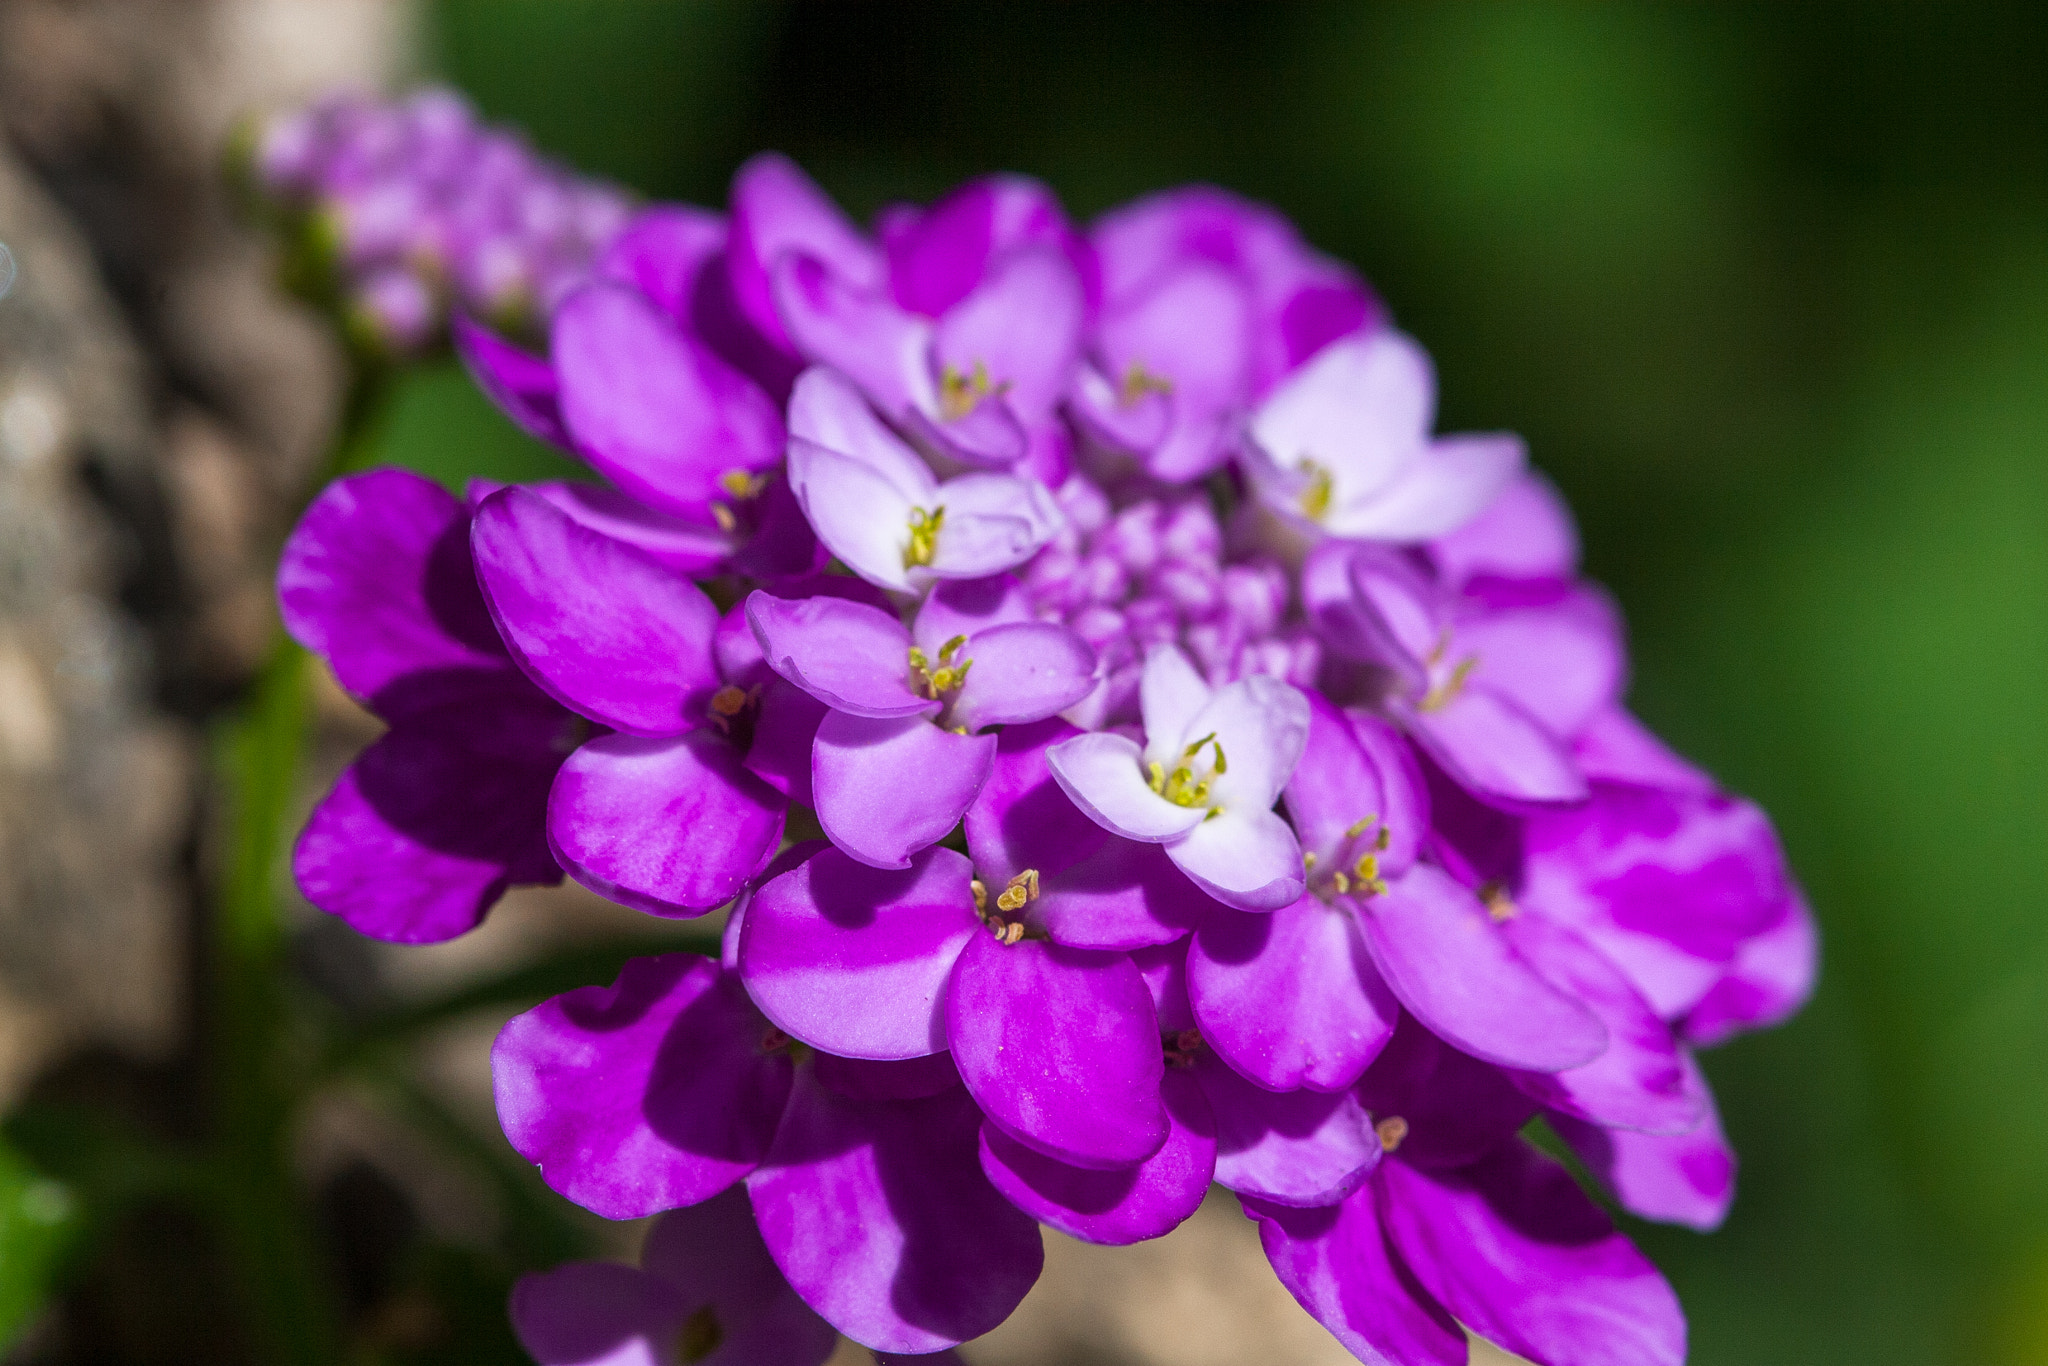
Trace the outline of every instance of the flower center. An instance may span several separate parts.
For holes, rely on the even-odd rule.
[[[1431,683],[1418,705],[1421,712],[1432,713],[1440,710],[1460,696],[1469,677],[1480,661],[1478,655],[1467,655],[1446,670],[1444,664],[1452,644],[1449,630],[1444,630],[1434,650],[1425,661]]]
[[[725,470],[716,479],[716,484],[736,501],[745,502],[756,498],[766,486],[767,477],[741,468]],[[722,533],[731,534],[738,529],[739,519],[732,507],[722,502],[713,502],[710,509],[714,519]]]
[[[1305,869],[1309,876],[1312,890],[1326,902],[1334,895],[1355,895],[1367,897],[1385,893],[1388,888],[1379,868],[1379,856],[1390,844],[1390,833],[1375,816],[1367,816],[1348,827],[1334,869],[1325,876],[1317,876],[1318,857],[1312,850],[1304,854]]]
[[[971,658],[955,658],[966,643],[966,635],[956,635],[941,646],[935,663],[921,647],[913,646],[908,649],[909,684],[912,689],[929,700],[941,700],[963,685],[973,662]]]
[[[1504,883],[1497,881],[1488,881],[1477,888],[1477,895],[1486,908],[1491,919],[1496,923],[1504,923],[1519,914],[1519,908]]]
[[[1207,806],[1213,779],[1227,773],[1227,761],[1217,735],[1213,732],[1187,746],[1174,768],[1169,771],[1161,761],[1153,761],[1148,764],[1149,785],[1154,792],[1174,804],[1185,807]],[[1204,747],[1214,749],[1214,763],[1198,773],[1193,763]]]
[[[1172,379],[1152,373],[1139,361],[1133,360],[1125,371],[1118,388],[1118,400],[1121,407],[1129,409],[1149,394],[1171,395],[1174,388]]]
[[[942,505],[928,513],[924,508],[913,506],[910,511],[908,522],[909,540],[903,552],[904,569],[930,565],[935,555],[936,542],[944,521],[945,509]]]
[[[676,1342],[676,1360],[680,1366],[685,1366],[705,1360],[715,1352],[723,1341],[723,1331],[711,1306],[707,1305],[694,1313],[681,1325]]]
[[[998,940],[1007,945],[1014,945],[1027,935],[1027,926],[1020,912],[1040,893],[1040,877],[1036,868],[1029,868],[1012,877],[990,907],[986,884],[979,879],[973,879],[970,884],[977,914]]]
[[[1390,1154],[1397,1150],[1410,1132],[1410,1127],[1405,1118],[1398,1116],[1390,1116],[1379,1121],[1373,1126],[1383,1152]]]
[[[1185,1068],[1193,1064],[1204,1042],[1198,1029],[1188,1029],[1161,1036],[1164,1059],[1167,1066]]]
[[[994,385],[984,362],[976,360],[970,372],[964,372],[949,364],[942,368],[938,398],[941,418],[949,422],[957,421],[972,414],[984,399],[1006,393],[1010,386],[1008,380]]]
[[[1297,468],[1307,479],[1307,485],[1298,496],[1298,505],[1305,516],[1314,521],[1321,521],[1328,511],[1333,495],[1333,475],[1329,468],[1304,456],[1297,463]]]

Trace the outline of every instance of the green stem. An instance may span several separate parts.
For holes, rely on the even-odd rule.
[[[211,1188],[261,1360],[338,1366],[347,1358],[331,1278],[290,1165],[292,1129],[312,1071],[287,992],[287,943],[277,882],[308,723],[307,656],[302,648],[281,633],[243,709],[219,732],[215,766],[227,804],[227,836],[210,926],[211,1058],[218,1113]],[[358,460],[378,425],[388,387],[387,372],[362,366],[352,379],[321,484]]]

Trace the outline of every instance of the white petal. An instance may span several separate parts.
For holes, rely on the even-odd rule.
[[[1264,810],[1270,808],[1298,764],[1305,745],[1310,715],[1306,698],[1291,685],[1269,676],[1254,675],[1221,687],[1187,726],[1193,738],[1214,732],[1227,760],[1226,769],[1211,782],[1212,800],[1227,810]]]
[[[1055,780],[1081,810],[1106,829],[1130,839],[1155,843],[1175,839],[1203,821],[1206,810],[1176,805],[1152,791],[1145,778],[1140,751],[1133,741],[1109,732],[1095,732],[1074,737],[1051,748],[1046,757]]]
[[[1371,495],[1332,506],[1323,523],[1326,530],[1335,536],[1412,543],[1454,532],[1485,510],[1522,470],[1525,459],[1524,445],[1517,436],[1503,435],[1445,437],[1433,442],[1428,452]]]
[[[1334,500],[1339,504],[1372,495],[1423,453],[1433,418],[1434,382],[1430,359],[1412,339],[1388,329],[1331,343],[1276,389],[1252,416],[1249,435],[1281,471],[1294,471],[1306,460],[1329,472]]]
[[[1272,911],[1290,904],[1301,896],[1306,886],[1302,854],[1291,826],[1269,809],[1227,810],[1198,824],[1183,838],[1166,845],[1166,853],[1179,869],[1223,903],[1248,911]]]
[[[896,487],[909,504],[933,507],[937,482],[924,462],[880,420],[859,389],[849,379],[829,367],[814,366],[798,377],[789,402],[789,430],[792,437],[808,441],[861,463]]]
[[[804,440],[791,439],[788,464],[789,479],[815,532],[830,551],[859,576],[885,588],[907,591],[910,587],[902,557],[909,538],[910,501],[893,483],[860,462]]]
[[[1182,750],[1190,737],[1190,726],[1197,714],[1210,702],[1212,690],[1179,646],[1165,645],[1153,649],[1146,660],[1140,686],[1140,705],[1147,733],[1146,759],[1166,763],[1169,768],[1182,757]]]

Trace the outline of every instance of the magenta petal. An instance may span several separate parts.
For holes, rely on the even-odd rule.
[[[1680,1050],[1669,1029],[1613,963],[1568,930],[1532,914],[1517,916],[1504,927],[1511,945],[1552,983],[1592,1010],[1605,1027],[1609,1043],[1601,1055],[1583,1066],[1555,1072],[1516,1073],[1516,1084],[1547,1107],[1599,1124],[1662,1134],[1686,1133],[1697,1127],[1704,1115],[1698,1099],[1688,1085]]]
[[[790,1284],[812,1307],[848,1337],[879,1352],[933,1353],[989,1331],[1009,1315],[1034,1283],[1043,1264],[1043,1249],[1037,1225],[997,1193],[980,1168],[977,1145],[981,1116],[965,1092],[957,1089],[921,1100],[861,1102],[836,1095],[807,1076],[800,1077],[767,1161],[748,1179],[748,1189],[765,1243]]]
[[[1816,925],[1802,896],[1794,892],[1779,925],[1744,942],[1729,972],[1693,1007],[1681,1026],[1687,1042],[1703,1047],[1724,1041],[1740,1031],[1775,1025],[1797,1010],[1811,996],[1818,967],[1819,944]]]
[[[647,738],[612,733],[585,744],[562,767],[549,802],[550,842],[563,867],[579,882],[612,900],[660,915],[697,915],[731,900],[773,853],[781,838],[785,803],[779,794],[745,768],[732,744],[706,730],[675,737]]]
[[[1469,681],[1510,697],[1552,735],[1570,740],[1617,701],[1625,685],[1626,659],[1620,614],[1610,598],[1594,587],[1579,585],[1535,601],[1513,601],[1458,622],[1456,629],[1457,649],[1479,659]]]
[[[1512,699],[1479,685],[1470,685],[1438,710],[1415,713],[1408,722],[1417,739],[1461,785],[1480,799],[1512,808],[1561,805],[1585,801],[1588,787],[1568,749]]]
[[[885,265],[880,252],[864,238],[816,184],[786,156],[764,152],[750,159],[735,176],[731,194],[731,227],[727,263],[734,299],[743,315],[766,339],[785,350],[794,350],[775,307],[771,283],[774,268],[785,256],[798,252],[828,261],[834,272],[865,288],[878,288],[884,283]]]
[[[643,1271],[679,1291],[685,1316],[708,1307],[720,1336],[715,1349],[692,1366],[748,1366],[771,1361],[780,1366],[819,1366],[836,1348],[838,1334],[797,1296],[778,1270],[758,1230],[747,1193],[737,1186],[701,1204],[664,1215],[649,1233],[642,1251]],[[664,1365],[683,1356],[679,1346],[669,1357],[655,1359]]]
[[[552,353],[561,388],[561,413],[578,449],[591,464],[634,498],[663,511],[708,522],[710,505],[730,497],[719,482],[722,474],[764,470],[781,459],[785,435],[781,415],[766,395],[632,288],[601,282],[579,289],[558,308],[551,331]]]
[[[703,271],[720,268],[728,231],[722,214],[683,204],[656,204],[640,211],[607,245],[596,265],[598,275],[630,284],[678,322],[688,323]]]
[[[821,1052],[814,1055],[812,1062],[816,1078],[825,1086],[850,1100],[907,1100],[932,1096],[960,1086],[962,1081],[949,1053],[941,1052],[905,1059],[883,1060],[857,1059]]]
[[[1725,1218],[1735,1194],[1736,1156],[1722,1129],[1705,1079],[1689,1054],[1683,1060],[1689,1087],[1706,1114],[1704,1121],[1687,1134],[1657,1135],[1601,1127],[1566,1115],[1552,1114],[1547,1120],[1629,1212],[1643,1218],[1681,1224],[1705,1232],[1718,1228]]]
[[[1466,1052],[1503,1066],[1549,1071],[1584,1065],[1606,1047],[1606,1032],[1593,1012],[1546,982],[1512,950],[1501,929],[1474,895],[1432,865],[1416,865],[1383,894],[1363,902],[1361,922],[1375,965],[1396,995],[1430,1029]]]
[[[1192,1068],[1214,1110],[1218,1135],[1217,1182],[1239,1194],[1299,1207],[1333,1204],[1346,1198],[1363,1183],[1380,1163],[1382,1147],[1369,1114],[1348,1091],[1329,1094],[1305,1090],[1277,1093],[1257,1087],[1212,1054],[1198,1057]]]
[[[1337,1205],[1303,1209],[1252,1199],[1244,1200],[1245,1212],[1259,1222],[1262,1247],[1279,1280],[1310,1315],[1367,1366],[1465,1366],[1469,1352],[1463,1330],[1421,1286],[1387,1241],[1377,1211],[1376,1191],[1370,1185]]]
[[[1327,860],[1348,849],[1351,829],[1370,821],[1361,835],[1370,842],[1384,829],[1389,844],[1376,855],[1380,874],[1396,877],[1412,863],[1429,822],[1427,791],[1417,762],[1400,734],[1381,718],[1344,711],[1329,703],[1320,692],[1307,691],[1311,722],[1303,755],[1285,789],[1288,814],[1304,848]]]
[[[1124,955],[1069,949],[1032,939],[1006,945],[990,933],[973,936],[960,954],[947,995],[946,1026],[955,1062],[967,1087],[990,1120],[1010,1136],[1065,1163],[1092,1168],[1129,1166],[1157,1153],[1169,1130],[1160,1095],[1163,1055],[1150,992],[1136,967]]]
[[[981,932],[970,889],[971,871],[963,856],[939,847],[922,852],[901,872],[875,870],[829,848],[757,889],[748,906],[740,946],[740,967],[748,990],[765,1014],[787,1033],[825,1051],[855,1058],[896,1059],[935,1053],[947,1048],[943,996],[955,959],[967,941]]]
[[[1570,580],[1576,573],[1579,549],[1577,533],[1567,504],[1546,477],[1527,469],[1485,511],[1458,530],[1431,543],[1428,552],[1446,581],[1458,587],[1483,576],[1519,580]]]
[[[1403,1016],[1391,1041],[1360,1080],[1353,1092],[1379,1121],[1399,1117],[1407,1128],[1398,1150],[1401,1162],[1427,1168],[1464,1166],[1493,1150],[1523,1127],[1538,1112],[1535,1103],[1512,1083],[1509,1072],[1467,1055],[1440,1040],[1410,1014]]]
[[[1128,950],[1173,943],[1214,914],[1227,914],[1223,906],[1188,879],[1158,845],[1112,837],[1102,842],[1091,856],[1043,881],[1041,894],[1031,913],[1054,942],[1078,948]]]
[[[892,417],[903,417],[931,393],[933,382],[928,370],[930,323],[902,311],[882,295],[856,286],[813,256],[786,256],[773,271],[773,294],[778,315],[795,348],[805,359],[831,366],[853,380],[870,399]]]
[[[386,469],[349,476],[329,485],[310,505],[284,547],[277,572],[278,599],[286,627],[301,644],[327,659],[342,685],[390,721],[412,710],[465,696],[482,676],[505,670],[508,659],[479,594],[468,544],[467,516],[462,504],[437,484],[409,471]]]
[[[996,752],[996,736],[958,736],[916,716],[879,720],[833,711],[820,724],[813,750],[813,787],[819,821],[835,846],[877,868],[903,868],[914,853],[939,841],[957,825],[985,781]]]
[[[1008,386],[1001,399],[1026,425],[1044,421],[1065,389],[1078,359],[1085,306],[1081,283],[1072,265],[1054,245],[1021,248],[1002,259],[975,289],[939,319],[932,344],[935,360],[970,376],[979,364],[994,383]]]
[[[389,942],[426,943],[451,939],[474,927],[510,884],[558,882],[560,873],[546,847],[546,796],[562,757],[556,745],[571,718],[535,694],[494,701],[471,699],[409,716],[363,751],[313,812],[294,850],[293,877],[308,901],[366,935]]]
[[[1686,1349],[1686,1326],[1677,1298],[1657,1271],[1588,1199],[1565,1169],[1519,1140],[1465,1169],[1426,1173],[1399,1161],[1387,1163],[1379,1184],[1381,1214],[1397,1248],[1420,1281],[1458,1320],[1487,1340],[1534,1361],[1570,1363],[1574,1366],[1683,1366]]]
[[[1240,1073],[1270,1090],[1338,1091],[1354,1083],[1393,1034],[1400,1005],[1378,975],[1349,911],[1327,905],[1312,895],[1267,914],[1214,913],[1197,933],[1188,959],[1190,996],[1203,1037]]]
[[[519,1278],[509,1298],[508,1313],[521,1346],[539,1366],[655,1366],[671,1348],[687,1313],[683,1295],[673,1287],[637,1269],[612,1263],[572,1262]]]
[[[498,627],[529,676],[565,705],[618,730],[645,735],[674,735],[697,725],[718,682],[709,646],[719,617],[715,606],[689,579],[664,568],[634,548],[586,528],[537,495],[513,485],[491,494],[478,511],[471,531],[479,577]]]
[[[1190,1217],[1200,1205],[1213,1178],[1216,1156],[1213,1115],[1198,1083],[1183,1069],[1167,1071],[1160,1086],[1171,1127],[1164,1146],[1137,1166],[1111,1170],[1091,1170],[1064,1164],[1008,1137],[992,1124],[984,1124],[981,1135],[981,1164],[992,1183],[1020,1210],[1070,1236],[1098,1244],[1125,1245],[1164,1235]]]
[[[1070,800],[1053,779],[1047,755],[1053,745],[1080,733],[1061,719],[1051,718],[1031,725],[1006,727],[999,735],[997,755],[988,778],[965,817],[965,835],[976,867],[985,879],[1001,885],[1028,868],[1035,868],[1045,880],[1096,851],[1110,836]]]
[[[552,481],[524,486],[582,525],[615,540],[627,542],[667,569],[689,576],[709,575],[721,571],[734,551],[734,539],[722,531],[656,511],[607,486],[575,481]]]
[[[450,329],[454,348],[471,378],[492,402],[524,431],[538,439],[567,449],[572,443],[560,413],[558,385],[554,369],[548,360],[516,347],[459,312],[451,318]]]
[[[817,730],[830,708],[803,690],[779,677],[770,679],[763,687],[756,705],[752,738],[745,755],[745,766],[792,803],[805,806],[816,805],[812,788],[812,754]]]
[[[563,1196],[609,1219],[635,1218],[707,1199],[751,1171],[767,1151],[789,1091],[791,1070],[787,1055],[763,1052],[766,1025],[736,981],[708,959],[680,953],[628,961],[613,987],[588,986],[555,998],[507,1022],[492,1048],[492,1074],[498,1114],[509,1142]]]
[[[746,614],[770,667],[835,710],[862,717],[924,716],[938,711],[939,703],[918,696],[908,685],[910,633],[888,613],[868,604],[826,595],[790,600],[757,590],[747,599]]]
[[[1063,710],[1091,692],[1096,684],[1096,656],[1092,648],[1065,627],[1043,622],[1020,622],[989,627],[971,636],[962,654],[973,661],[971,670],[951,705],[952,720],[972,734],[989,725],[1038,722]]]

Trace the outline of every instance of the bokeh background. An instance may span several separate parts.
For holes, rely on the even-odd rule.
[[[1632,704],[1660,733],[1773,813],[1824,928],[1820,995],[1794,1023],[1705,1057],[1744,1166],[1734,1216],[1717,1236],[1634,1228],[1687,1303],[1699,1366],[2048,1363],[2048,453],[2048,10],[2026,5],[1167,4],[685,4],[630,0],[437,0],[402,39],[414,75],[445,79],[561,157],[657,197],[720,203],[733,167],[762,147],[790,152],[859,217],[996,167],[1042,176],[1080,218],[1177,181],[1208,180],[1280,206],[1316,244],[1362,270],[1439,362],[1444,428],[1518,430],[1579,512],[1589,568],[1625,606],[1635,658]],[[447,364],[409,378],[374,455],[447,477],[546,473],[555,457],[522,441]]]

